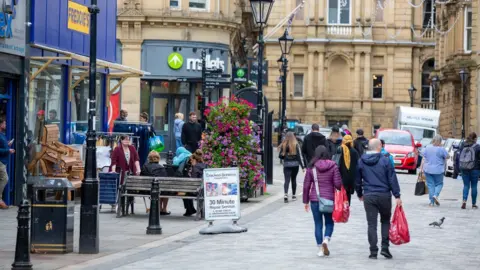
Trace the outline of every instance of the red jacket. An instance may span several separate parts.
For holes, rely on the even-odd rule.
[[[134,146],[129,145],[130,155],[130,159],[128,163],[125,157],[125,154],[121,145],[115,148],[112,153],[111,160],[111,164],[110,171],[112,170],[112,166],[116,165],[116,172],[118,173],[122,172],[122,174],[129,173],[134,175],[137,173],[137,169],[134,162],[139,161],[139,156],[137,151]]]

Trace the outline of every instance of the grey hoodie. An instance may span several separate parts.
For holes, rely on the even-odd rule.
[[[177,138],[181,138],[182,130],[184,123],[184,121],[180,119],[175,119],[174,123],[174,127],[175,137]]]

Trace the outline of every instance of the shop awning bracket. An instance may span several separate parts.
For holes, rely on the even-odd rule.
[[[89,76],[89,72],[88,71],[80,74],[79,73],[80,77],[80,78],[72,84],[69,88],[69,90],[70,94],[72,90],[82,82],[85,78]],[[73,80],[73,75],[72,77],[72,82]]]
[[[30,79],[30,83],[32,81],[43,71],[54,61],[57,60],[70,60],[73,58],[69,57],[38,57],[34,56],[29,58],[32,60],[47,60],[47,62],[42,65],[35,73],[31,75]]]
[[[41,66],[35,73],[30,76],[30,82],[31,82],[44,70],[56,59],[49,59],[46,63]]]

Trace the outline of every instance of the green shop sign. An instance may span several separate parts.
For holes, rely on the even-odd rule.
[[[171,69],[176,70],[180,69],[183,65],[184,60],[182,55],[176,52],[172,52],[168,57],[168,65]]]

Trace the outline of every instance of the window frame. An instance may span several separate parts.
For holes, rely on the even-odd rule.
[[[382,74],[373,74],[372,77],[372,99],[375,100],[383,100],[384,96],[383,97],[384,83],[384,75]],[[381,87],[376,87],[374,81],[375,81],[374,76],[378,78],[379,77],[381,77]],[[375,89],[379,89],[380,88],[381,90],[381,97],[379,98],[374,97]]]
[[[334,0],[333,1],[337,1],[338,6],[337,13],[336,23],[330,23],[330,11],[329,13],[330,5],[330,1],[332,1],[332,0],[328,0],[327,3],[327,25],[332,25],[351,26],[352,24],[352,0],[348,0],[349,18],[349,22],[347,23],[340,23],[340,1],[342,0]]]
[[[430,1],[431,1],[431,9],[429,12],[432,22],[429,26],[428,28],[433,29],[436,22],[436,15],[435,0],[424,0],[426,1],[422,4],[424,5],[428,4],[425,2]],[[422,7],[422,13],[423,17],[422,24],[422,29],[426,29],[427,27],[424,25],[426,12]]]
[[[190,7],[190,0],[189,2],[188,9],[194,11],[200,11],[209,12],[210,10],[210,0],[205,0],[205,8],[202,8]]]
[[[172,9],[177,10],[181,9],[182,5],[182,0],[175,0],[178,1],[178,7],[172,7],[170,1],[172,0],[169,0],[169,8]]]
[[[467,7],[464,11],[464,23],[463,30],[464,34],[463,41],[463,48],[465,53],[471,53],[472,49],[472,42],[473,22],[473,18],[472,7]],[[472,18],[471,25],[469,28],[467,25],[468,21],[468,17],[467,15],[469,12],[472,13],[471,18]],[[466,48],[468,47],[468,30],[470,30],[470,49]]]
[[[293,80],[292,78],[293,84],[293,90],[292,97],[295,98],[302,98],[304,97],[305,85],[305,77],[304,73],[294,73],[293,76]],[[296,79],[295,81],[296,76],[301,76],[302,80],[302,87],[301,96],[296,96]]]

